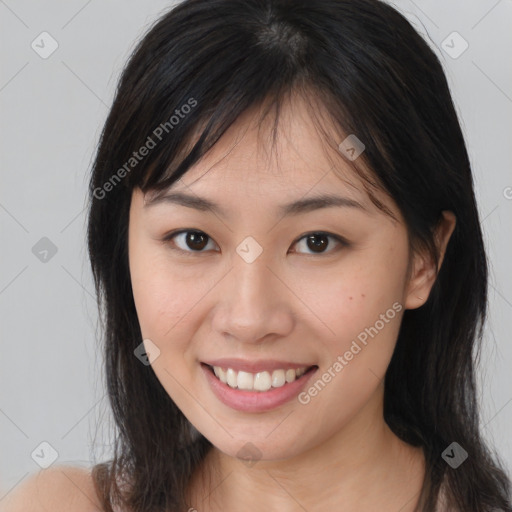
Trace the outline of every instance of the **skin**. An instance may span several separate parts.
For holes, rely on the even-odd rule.
[[[418,308],[426,301],[438,271],[427,254],[410,254],[405,223],[395,203],[381,190],[375,194],[397,216],[398,223],[372,205],[357,176],[318,133],[303,101],[298,97],[281,112],[277,155],[270,158],[267,141],[271,122],[257,131],[255,111],[245,112],[204,158],[171,187],[210,199],[227,210],[228,218],[164,202],[145,207],[151,196],[136,189],[132,196],[129,225],[129,263],[135,303],[144,340],[149,338],[161,351],[151,365],[162,385],[190,422],[215,445],[191,479],[188,504],[199,511],[248,511],[275,510],[286,512],[309,510],[414,511],[424,476],[424,459],[421,450],[405,444],[393,434],[383,419],[383,378],[392,355],[404,310]],[[219,357],[238,357],[248,359],[274,359],[315,364],[319,367],[312,383],[330,368],[365,328],[372,326],[396,303],[403,306],[321,391],[305,405],[294,399],[266,413],[238,412],[219,401],[210,388],[198,362]],[[367,212],[352,208],[331,207],[283,219],[275,212],[279,204],[323,192],[346,196],[363,204]],[[302,235],[322,231],[346,238],[350,246],[342,246],[334,239],[318,254]],[[199,250],[182,235],[163,243],[164,235],[181,227],[207,233],[206,246]],[[455,225],[455,216],[445,211],[436,236],[441,260]],[[250,235],[262,246],[263,253],[250,265],[236,253],[236,247]],[[257,447],[262,457],[250,464],[238,458],[236,453],[249,442]]]

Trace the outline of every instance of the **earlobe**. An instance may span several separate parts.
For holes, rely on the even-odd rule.
[[[456,225],[456,218],[453,212],[447,210],[442,212],[443,218],[439,221],[434,234],[434,238],[437,249],[438,257],[438,264],[436,269],[435,262],[426,251],[420,254],[414,254],[413,268],[407,284],[407,290],[405,302],[405,309],[415,309],[420,307],[426,302],[437,277],[445,256],[447,246]]]

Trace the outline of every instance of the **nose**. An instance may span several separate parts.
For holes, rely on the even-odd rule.
[[[292,312],[293,302],[293,294],[278,273],[268,265],[264,258],[258,258],[250,264],[236,256],[232,268],[224,278],[221,286],[217,287],[216,305],[212,322],[212,328],[218,335],[231,338],[246,343],[257,343],[272,337],[279,337],[288,335],[293,330],[294,316]]]

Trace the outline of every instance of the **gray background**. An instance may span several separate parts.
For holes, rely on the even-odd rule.
[[[76,0],[70,1],[0,0],[0,29],[2,60],[0,83],[1,130],[0,139],[2,163],[0,197],[1,248],[0,293],[1,337],[0,374],[0,498],[41,467],[35,462],[49,462],[53,449],[39,443],[46,442],[58,453],[55,463],[86,466],[109,456],[112,439],[108,432],[111,422],[101,374],[101,355],[97,349],[96,307],[85,245],[86,197],[88,175],[94,151],[121,70],[134,45],[150,24],[172,4],[168,1],[122,1]],[[512,466],[512,377],[510,369],[512,361],[512,274],[510,267],[512,220],[512,191],[511,154],[512,72],[509,61],[512,39],[512,4],[511,0],[403,1],[394,4],[424,36],[443,62],[469,149],[484,234],[491,263],[490,312],[479,375],[483,431],[511,470]],[[45,30],[58,42],[58,49],[45,60],[30,46],[35,39],[39,52],[51,49],[50,40],[38,36]],[[451,35],[456,30],[470,46],[460,55],[462,41]]]

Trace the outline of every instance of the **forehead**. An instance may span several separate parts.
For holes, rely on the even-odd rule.
[[[201,160],[191,167],[170,189],[192,188],[197,191],[227,193],[236,190],[240,195],[243,191],[254,194],[260,193],[266,197],[274,190],[291,197],[312,192],[329,190],[343,191],[362,201],[368,201],[362,180],[338,150],[341,137],[332,127],[319,131],[318,119],[313,119],[305,101],[297,97],[294,101],[283,104],[275,126],[275,115],[269,115],[261,120],[261,109],[249,109],[239,117]]]
[[[217,205],[225,205],[224,211],[253,211],[264,209],[280,211],[276,206],[290,204],[299,200],[328,195],[341,196],[345,199],[357,202],[371,215],[385,215],[373,202],[381,203],[397,219],[402,216],[392,198],[383,190],[371,184],[372,201],[368,192],[369,184],[354,170],[354,164],[375,183],[371,173],[362,162],[349,162],[337,147],[346,135],[340,135],[322,106],[316,102],[310,103],[296,95],[292,100],[281,104],[278,118],[272,113],[263,118],[261,114],[265,105],[247,110],[235,121],[211,149],[180,178],[164,191],[149,191],[144,198],[144,205],[152,204],[155,199],[172,191],[195,194]]]

